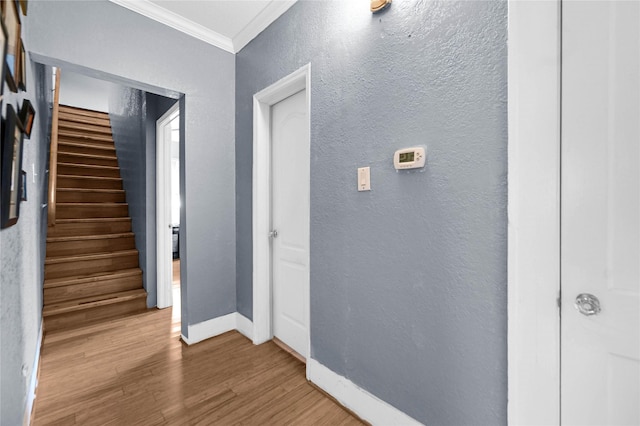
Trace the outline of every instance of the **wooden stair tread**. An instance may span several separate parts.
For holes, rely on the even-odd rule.
[[[111,129],[110,125],[98,124],[94,124],[82,122],[78,122],[73,120],[59,119],[59,129],[63,129],[62,128],[73,131],[80,131],[92,134],[105,135],[112,136]]]
[[[140,298],[146,298],[147,295],[144,289],[136,289],[138,290],[133,290],[105,295],[90,297],[59,303],[43,306],[43,316],[46,317],[76,311],[94,308],[100,306],[102,306],[134,300]]]
[[[82,223],[105,222],[110,222],[129,221],[131,217],[116,217],[112,218],[78,218],[60,219],[56,219],[56,223]]]
[[[113,140],[111,136],[106,136],[99,134],[92,133],[88,133],[84,131],[74,131],[66,129],[59,129],[59,137],[63,138],[64,137],[84,140],[95,141],[99,141],[107,143],[113,144]]]
[[[116,257],[128,256],[133,255],[138,255],[138,249],[131,249],[129,250],[123,250],[110,252],[98,253],[85,254],[69,256],[63,256],[49,257],[45,259],[45,265],[49,265],[63,263],[94,260],[105,259]]]
[[[85,202],[58,202],[57,205],[60,206],[89,206],[93,207],[103,205],[106,207],[119,206],[123,206],[128,204],[125,202],[120,203],[116,202],[104,202],[100,203],[92,202],[91,203]]]
[[[93,188],[81,188],[65,187],[63,188],[58,188],[57,191],[66,192],[75,192],[92,193],[96,193],[113,194],[111,193],[119,194],[124,193],[124,189],[115,189]]]
[[[79,160],[95,159],[104,160],[118,160],[116,155],[103,155],[89,154],[70,152],[59,151],[58,154],[63,154],[69,156],[78,157]],[[84,164],[82,163],[71,163],[74,164]],[[81,145],[84,146],[86,145]]]
[[[102,272],[94,274],[79,276],[46,279],[44,282],[44,288],[54,288],[100,281],[111,279],[123,278],[138,275],[142,276],[142,272],[140,268],[133,268],[131,269],[125,269],[114,272]]]
[[[72,152],[68,152],[59,148],[66,146],[95,149],[107,151],[111,151],[115,152],[115,146],[112,144],[106,144],[85,142],[81,143],[76,141],[70,140],[63,140],[65,135],[59,135],[60,139],[58,143],[59,147],[58,153],[62,152],[66,154],[75,154]]]
[[[59,162],[58,165],[59,169],[62,166],[73,167],[91,169],[105,170],[109,170],[111,171],[115,170],[119,171],[119,167],[117,166],[111,166],[95,165],[89,164],[75,163],[71,163]]]
[[[58,174],[58,178],[62,177],[65,178],[81,179],[100,180],[122,181],[122,178],[113,177],[93,176],[71,175]]]
[[[105,117],[109,117],[109,114],[105,112],[94,110],[87,109],[79,107],[61,104],[59,106],[60,111],[70,112],[75,114],[82,115],[94,116]]]
[[[53,237],[48,237],[46,242],[56,242],[79,241],[86,240],[109,239],[114,239],[123,238],[134,237],[134,232],[125,232],[127,233],[105,234],[77,236]]]
[[[90,124],[101,126],[110,127],[110,119],[106,117],[101,117],[91,116],[76,114],[74,112],[65,110],[63,111],[59,111],[59,121],[63,122],[73,121],[71,122]]]

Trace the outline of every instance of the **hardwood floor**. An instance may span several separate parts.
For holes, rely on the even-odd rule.
[[[34,425],[180,425],[357,425],[362,423],[306,381],[304,365],[271,342],[256,346],[235,330],[189,347],[180,341],[180,324],[172,320],[172,308],[154,310],[81,328],[45,334],[42,350],[41,368],[35,404]]]

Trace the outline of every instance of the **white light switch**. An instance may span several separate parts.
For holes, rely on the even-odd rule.
[[[370,167],[360,167],[362,168],[358,168],[358,191],[369,191],[371,190],[370,183]]]

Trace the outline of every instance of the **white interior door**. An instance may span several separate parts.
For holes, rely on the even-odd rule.
[[[272,239],[272,299],[273,335],[289,346],[306,359],[308,355],[309,281],[309,164],[310,160],[306,92],[303,90],[271,106],[272,174],[272,227],[274,231]]]
[[[179,104],[178,103],[157,120],[156,127],[156,234],[157,242],[156,254],[157,270],[157,307],[162,309],[173,305],[172,286],[172,206],[171,154],[172,144],[172,123],[179,118]]]
[[[563,425],[640,425],[640,246],[640,149],[640,1],[564,1],[563,5],[562,104],[562,150],[561,279],[562,293],[561,340],[561,416]],[[589,315],[596,308],[589,294],[599,299],[601,312]],[[587,295],[580,304],[585,313],[578,312],[576,298],[581,294]]]

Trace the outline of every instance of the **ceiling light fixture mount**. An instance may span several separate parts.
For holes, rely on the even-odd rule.
[[[389,7],[392,1],[393,0],[371,0],[370,5],[370,9],[373,14],[378,13],[384,10]]]

